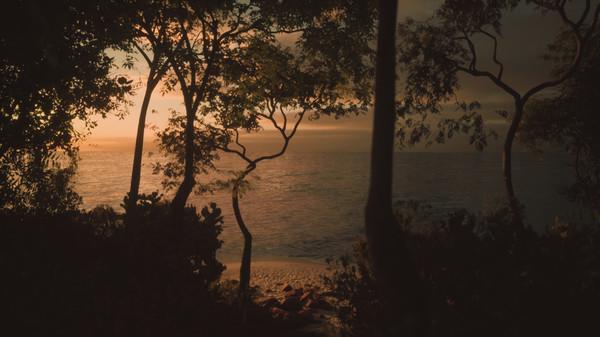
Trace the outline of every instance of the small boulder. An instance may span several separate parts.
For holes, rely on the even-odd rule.
[[[285,310],[294,311],[299,310],[302,308],[302,304],[300,302],[298,297],[287,297],[279,307]]]
[[[288,292],[292,290],[293,290],[293,288],[290,284],[286,284],[283,288],[282,291],[284,292]]]
[[[333,291],[325,291],[320,294],[324,297],[336,297],[337,294]]]
[[[311,309],[305,308],[304,308],[299,311],[298,312],[298,316],[306,320],[311,321],[315,321],[315,318]]]
[[[312,300],[314,299],[309,299],[304,303],[304,307],[306,308],[317,309],[318,307],[318,301]]]
[[[313,293],[310,291],[306,291],[308,292],[304,292],[300,298],[300,302],[304,303],[310,299],[313,298]]]
[[[328,302],[324,300],[318,300],[310,299],[305,303],[304,307],[308,308],[315,309],[330,311],[334,309],[332,305]]]
[[[276,298],[270,297],[265,299],[264,299],[257,302],[258,305],[262,307],[270,308],[272,307],[276,307],[280,305],[280,303]]]
[[[270,311],[271,311],[272,317],[276,319],[288,320],[290,317],[290,313],[287,311],[277,307],[272,307]]]
[[[288,291],[285,292],[284,297],[287,298],[297,298],[299,299],[303,294],[303,292],[301,288],[299,289],[292,289]]]
[[[318,300],[318,302],[317,300],[319,309],[329,311],[334,310],[334,308],[329,302],[322,299]]]

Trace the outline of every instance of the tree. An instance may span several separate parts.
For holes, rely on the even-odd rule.
[[[370,262],[377,285],[379,297],[383,304],[387,335],[394,336],[405,334],[407,319],[415,320],[408,329],[417,336],[426,336],[428,332],[427,299],[414,262],[405,246],[405,236],[392,210],[393,159],[395,133],[396,99],[395,80],[396,56],[395,52],[396,44],[395,36],[397,11],[397,2],[380,0],[378,4],[379,21],[378,26],[373,131],[369,190],[365,213],[365,226]]]
[[[46,206],[41,200],[48,200],[50,191],[48,183],[68,183],[68,177],[72,175],[72,166],[62,169],[60,154],[66,155],[71,163],[75,162],[77,150],[74,141],[82,136],[73,127],[73,120],[82,120],[89,129],[95,125],[90,118],[94,114],[105,116],[122,106],[131,87],[127,78],[110,74],[113,61],[106,53],[107,47],[120,48],[128,32],[114,13],[121,5],[119,1],[109,1],[100,3],[75,0],[63,0],[50,3],[44,1],[31,0],[10,3],[1,13],[0,26],[0,163],[2,167],[2,206],[13,209],[24,208],[39,208],[43,210]],[[75,200],[73,192],[69,187],[63,186],[65,201],[71,209]]]
[[[198,60],[205,62],[212,57],[212,75],[205,71],[207,96],[190,109],[186,108],[186,117],[174,115],[167,129],[159,133],[163,150],[171,151],[178,160],[155,166],[167,176],[166,187],[173,187],[173,180],[184,175],[184,182],[179,188],[177,195],[189,195],[194,184],[186,183],[187,172],[204,172],[212,167],[215,146],[228,152],[234,151],[249,164],[232,183],[232,202],[245,242],[244,255],[242,259],[240,296],[243,306],[247,302],[250,277],[251,245],[252,236],[244,222],[239,207],[240,188],[245,179],[256,167],[258,163],[283,155],[300,122],[309,110],[315,119],[322,114],[340,116],[365,112],[371,97],[369,82],[371,71],[369,62],[372,52],[369,43],[373,36],[373,8],[368,1],[318,1],[312,7],[290,2],[253,1],[244,5],[233,1],[230,7],[219,7],[222,14],[200,19],[203,40],[190,50],[198,50],[193,53],[183,53],[183,57],[193,57],[179,69],[173,69],[182,91],[192,86],[184,82],[183,70],[188,71],[187,80],[197,78],[192,66]],[[243,149],[233,150],[226,145],[239,143],[239,132],[244,129],[250,132],[260,129],[260,120],[272,123],[281,134],[285,143],[280,151],[269,156],[252,158]],[[277,40],[282,35],[298,34],[294,41],[294,47],[287,51]],[[287,128],[288,108],[298,113],[295,126]],[[211,22],[215,28],[206,30]],[[278,121],[279,115],[283,118],[283,125]],[[206,186],[200,186],[198,190],[203,191]],[[220,42],[226,37],[229,43]],[[181,158],[186,163],[182,167]],[[208,47],[200,48],[201,43]],[[211,50],[217,50],[212,56]],[[202,69],[208,69],[208,63]]]
[[[169,69],[168,54],[175,53],[183,41],[181,38],[177,43],[176,31],[173,27],[174,23],[173,9],[166,1],[158,0],[150,0],[137,4],[136,13],[132,16],[132,24],[136,33],[131,43],[135,49],[143,58],[149,68],[148,77],[146,81],[145,90],[139,117],[132,170],[130,189],[125,205],[129,214],[134,212],[138,197],[141,174],[143,147],[146,117],[152,95],[155,89]]]
[[[518,136],[521,141],[536,150],[543,151],[543,145],[550,145],[565,149],[571,156],[575,182],[564,190],[568,198],[589,207],[600,219],[600,140],[597,131],[600,126],[600,115],[598,111],[598,98],[600,94],[600,88],[596,85],[600,72],[599,62],[600,58],[600,37],[597,29],[589,39],[589,45],[584,54],[581,65],[576,71],[571,78],[564,82],[557,93],[536,99],[529,104]],[[562,35],[552,47],[548,56],[554,60],[558,67],[565,67],[561,60],[572,57],[571,41]]]
[[[240,50],[239,63],[233,63],[224,70],[226,86],[207,107],[208,111],[213,111],[217,122],[208,126],[217,140],[217,148],[222,151],[234,154],[245,162],[246,166],[231,182],[232,204],[236,221],[244,237],[244,245],[240,271],[240,281],[239,296],[245,321],[246,308],[250,298],[249,288],[251,267],[252,235],[243,218],[239,203],[242,188],[246,185],[246,179],[258,166],[261,162],[276,159],[284,154],[302,122],[307,114],[315,118],[320,114],[339,116],[355,114],[366,111],[367,105],[357,99],[343,94],[347,83],[343,75],[302,54],[296,55],[288,48],[283,47],[273,39],[269,40],[259,37],[250,41],[247,48]],[[278,151],[260,156],[252,156],[239,137],[241,132],[259,132],[265,124],[273,127],[281,137],[282,145]]]
[[[167,82],[167,88],[171,89],[178,85],[183,96],[185,109],[184,151],[182,152],[184,164],[182,170],[183,180],[177,190],[172,202],[173,211],[176,219],[180,216],[186,202],[196,183],[195,178],[197,161],[208,162],[200,158],[194,158],[197,152],[194,148],[195,123],[200,106],[210,101],[221,87],[219,77],[220,70],[224,62],[233,57],[236,50],[235,46],[242,45],[248,38],[261,30],[263,24],[259,21],[256,7],[249,3],[240,3],[236,1],[224,1],[204,2],[189,1],[180,3],[179,12],[177,18],[180,37],[182,41],[182,50],[168,56],[173,72]],[[171,163],[171,168],[175,169],[179,165]]]
[[[533,3],[540,11],[553,13],[559,16],[574,41],[572,57],[555,79],[539,83],[523,93],[519,92],[504,79],[505,66],[498,56],[499,42],[501,35],[501,21],[503,12],[514,9],[522,1],[516,0],[490,1],[476,0],[446,0],[432,18],[424,22],[417,22],[410,20],[400,26],[401,47],[400,63],[407,73],[404,104],[408,112],[419,114],[430,112],[440,112],[440,103],[455,99],[459,84],[458,74],[462,73],[475,77],[487,79],[512,98],[514,110],[510,115],[510,125],[505,136],[503,150],[503,174],[506,193],[513,215],[515,230],[519,233],[523,228],[521,207],[514,190],[512,175],[512,148],[515,137],[525,113],[525,107],[532,97],[544,90],[561,84],[571,77],[580,65],[584,51],[600,15],[600,4],[592,11],[591,1],[586,1],[583,10],[575,21],[568,16],[566,8],[568,0],[528,0],[527,3]],[[493,44],[492,60],[499,69],[495,72],[480,69],[478,65],[478,51],[474,39],[476,35],[490,40]]]
[[[237,60],[240,48],[244,48],[250,39],[258,35],[267,40],[273,39],[277,34],[292,33],[302,33],[297,40],[297,47],[303,51],[306,58],[310,57],[326,66],[333,71],[348,71],[354,83],[348,82],[348,90],[364,101],[369,98],[368,81],[369,68],[365,65],[370,49],[367,42],[372,35],[369,24],[372,15],[367,1],[352,1],[332,0],[315,3],[313,7],[285,2],[255,1],[245,2],[231,1],[202,3],[190,1],[181,4],[179,18],[179,33],[184,42],[181,51],[168,57],[174,71],[167,82],[168,89],[179,87],[183,95],[186,112],[184,138],[183,165],[171,162],[167,165],[172,179],[180,173],[183,177],[172,203],[175,214],[183,207],[195,185],[196,163],[194,144],[195,124],[199,108],[211,101],[223,86],[220,75],[224,66]],[[202,164],[208,161],[199,160]]]

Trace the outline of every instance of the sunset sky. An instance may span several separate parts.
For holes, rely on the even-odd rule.
[[[505,17],[503,30],[504,36],[499,45],[499,58],[505,63],[505,81],[518,90],[523,91],[548,77],[550,65],[540,59],[546,47],[561,26],[560,19],[556,14],[543,16],[530,6],[522,6]],[[291,148],[310,150],[315,146],[323,146],[323,140],[331,150],[350,148],[357,151],[365,151],[369,150],[371,118],[368,113],[366,116],[350,117],[339,120],[325,117],[317,121],[308,121],[301,125],[296,144]],[[134,105],[129,108],[129,114],[122,120],[115,117],[100,120],[83,148],[90,144],[98,145],[116,142],[124,146],[132,146],[136,131],[139,111],[144,90],[143,85],[147,71],[147,67],[140,57],[134,69],[129,71],[119,69],[117,73],[126,74],[140,86],[132,100]],[[493,112],[499,109],[510,109],[510,98],[504,93],[484,79],[474,79],[463,76],[459,93],[462,99],[477,100],[483,104],[484,115],[488,123],[501,130],[504,122]],[[150,113],[147,118],[147,125],[153,125],[161,128],[165,126],[171,108],[183,112],[182,98],[176,91],[162,95],[159,87],[154,93],[150,107],[156,113]],[[399,2],[400,21],[409,16],[419,20],[428,17],[439,4],[440,0],[406,0]],[[481,68],[495,70],[494,66],[491,62],[491,42],[482,39],[478,44]],[[467,149],[464,141],[457,140],[437,149],[441,150]],[[267,131],[264,139],[258,142],[264,145],[272,143],[275,135]],[[146,137],[150,141],[154,136],[154,132],[147,128]],[[403,76],[399,73],[400,81]]]

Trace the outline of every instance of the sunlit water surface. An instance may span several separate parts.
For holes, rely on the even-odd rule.
[[[362,232],[364,207],[368,185],[369,153],[304,153],[296,152],[262,164],[253,174],[261,179],[252,180],[253,188],[245,194],[241,201],[241,209],[254,236],[254,257],[259,258],[295,258],[322,259],[349,251],[355,238]],[[496,153],[398,153],[395,158],[394,200],[413,199],[428,202],[438,217],[459,208],[466,208],[475,211],[492,207],[503,193],[500,169],[500,156]],[[523,202],[527,205],[526,214],[529,221],[540,230],[552,222],[556,215],[569,218],[581,216],[583,212],[567,202],[557,190],[571,181],[567,155],[554,154],[543,157],[527,153],[517,153],[514,170],[516,191]],[[119,210],[122,199],[129,187],[132,157],[131,153],[115,151],[82,152],[76,184],[76,188],[83,198],[85,208],[89,209],[98,204],[107,204]],[[241,250],[241,237],[234,220],[230,204],[230,192],[223,190],[210,195],[191,195],[190,202],[200,207],[214,200],[222,208],[225,220],[222,237],[224,244],[220,254],[223,259],[236,259]],[[146,155],[142,173],[142,193],[161,189],[161,176],[153,175],[150,163],[161,159]],[[224,157],[219,163],[219,168],[235,170],[243,169],[243,163],[230,157]]]

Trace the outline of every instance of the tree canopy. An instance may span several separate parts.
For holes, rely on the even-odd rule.
[[[572,157],[572,165],[574,170],[575,183],[567,187],[565,191],[570,198],[592,208],[596,213],[600,214],[600,150],[600,138],[597,131],[600,126],[600,119],[598,98],[600,94],[600,90],[596,84],[600,74],[600,40],[597,30],[591,38],[591,43],[583,59],[581,67],[575,72],[573,77],[564,83],[557,92],[535,100],[530,104],[519,137],[521,141],[537,150],[543,150],[545,144],[565,149]],[[557,67],[565,66],[560,60],[570,57],[568,50],[569,40],[562,36],[557,39],[549,52],[548,57],[556,62]]]
[[[65,175],[56,171],[61,166],[54,156],[58,150],[73,158],[75,154],[74,142],[80,135],[73,125],[74,120],[83,121],[87,127],[93,127],[92,115],[106,116],[122,107],[131,88],[130,83],[125,77],[112,75],[113,60],[106,52],[107,48],[119,48],[127,31],[122,27],[120,19],[114,12],[121,4],[118,0],[99,3],[74,0],[47,1],[25,0],[12,2],[4,6],[0,21],[0,162],[2,169],[2,195],[15,194],[13,198],[0,200],[1,205],[12,208],[26,205],[25,201],[30,193],[41,195],[43,190],[41,181],[48,179],[48,174],[60,174],[46,182],[64,179]]]

